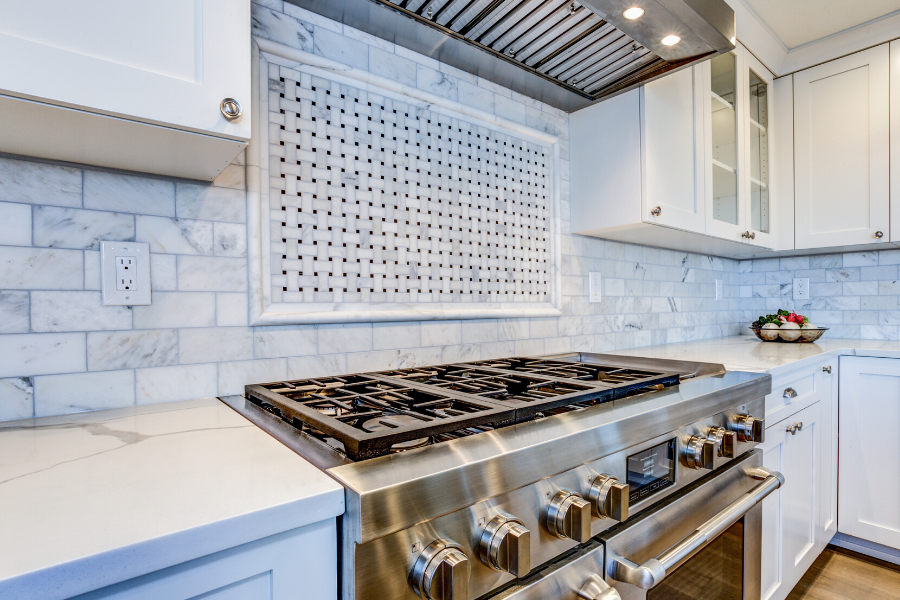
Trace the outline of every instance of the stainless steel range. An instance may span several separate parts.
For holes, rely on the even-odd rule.
[[[343,600],[424,598],[433,600],[599,598],[693,598],[692,586],[706,585],[702,597],[710,600],[755,599],[759,597],[761,500],[783,483],[780,475],[763,470],[756,445],[763,441],[764,398],[772,389],[769,375],[725,371],[720,365],[643,359],[599,354],[575,354],[546,358],[517,358],[250,385],[243,396],[226,397],[224,401],[340,482],[346,490],[346,512],[341,521],[341,590]]]

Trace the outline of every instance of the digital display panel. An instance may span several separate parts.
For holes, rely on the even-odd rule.
[[[633,504],[644,500],[661,489],[674,485],[675,481],[675,440],[673,439],[627,457],[627,482],[629,486],[629,503]]]

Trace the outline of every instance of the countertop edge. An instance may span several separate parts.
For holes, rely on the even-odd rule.
[[[345,510],[344,489],[338,488],[265,509],[162,536],[16,576],[0,581],[0,597],[10,597],[22,600],[63,600],[200,558],[278,534],[340,516]]]

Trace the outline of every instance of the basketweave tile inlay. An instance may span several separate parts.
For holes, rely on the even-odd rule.
[[[483,303],[546,302],[550,300],[552,148],[417,105],[307,73],[281,68],[274,78],[270,72],[268,96],[271,251],[271,300],[286,303]]]

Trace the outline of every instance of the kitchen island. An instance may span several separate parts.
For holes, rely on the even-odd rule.
[[[205,592],[227,585],[242,593],[264,583],[278,588],[278,571],[273,568],[272,582],[263,582],[228,566],[224,581],[215,582],[210,556],[240,547],[254,550],[267,539],[304,545],[314,564],[317,553],[326,564],[306,585],[336,588],[335,549],[326,556],[320,540],[335,545],[335,518],[344,511],[344,491],[337,483],[213,397],[200,400],[0,423],[0,561],[0,598],[54,600],[100,590],[90,598],[119,597],[117,592],[106,594],[104,588],[205,557],[206,563],[189,585],[207,586]],[[178,582],[168,575],[167,587],[159,588],[159,582],[143,581],[132,597],[155,594],[173,599]]]

